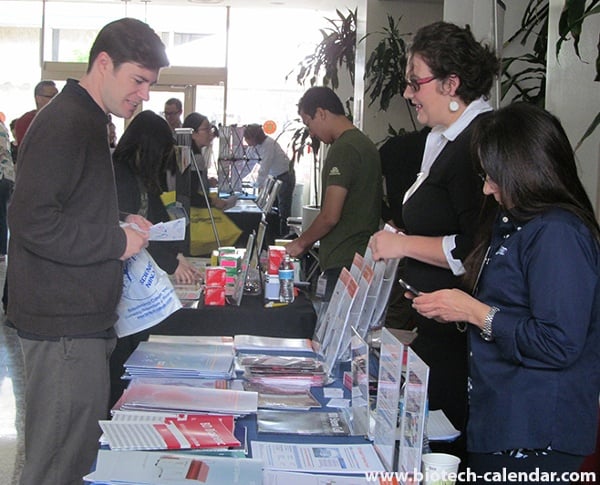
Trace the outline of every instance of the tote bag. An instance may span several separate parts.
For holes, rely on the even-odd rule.
[[[117,307],[117,311],[119,318],[115,325],[115,330],[119,338],[145,330],[159,323],[182,307],[181,303],[167,274],[156,263],[144,248],[142,251],[126,260],[123,269],[123,290],[120,302]]]

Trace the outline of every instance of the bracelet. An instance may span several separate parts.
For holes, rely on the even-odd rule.
[[[493,341],[492,330],[492,323],[495,315],[500,309],[496,307],[491,307],[484,320],[484,325],[480,334],[481,338],[488,342]]]

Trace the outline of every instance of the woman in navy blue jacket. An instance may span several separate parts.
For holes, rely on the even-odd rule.
[[[569,483],[568,476],[559,473],[577,471],[585,456],[594,450],[598,416],[598,399],[600,388],[600,230],[591,204],[579,179],[571,146],[558,118],[528,103],[517,103],[481,117],[475,126],[473,145],[485,181],[483,191],[497,201],[499,208],[491,229],[483,230],[480,244],[471,255],[467,275],[474,289],[473,296],[457,289],[425,293],[413,299],[413,307],[422,315],[443,322],[469,322],[470,364],[469,417],[467,435],[470,469],[478,474],[500,472],[558,472],[559,483]],[[520,476],[519,483],[545,482],[534,474]]]

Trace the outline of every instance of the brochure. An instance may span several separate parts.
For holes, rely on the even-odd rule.
[[[234,338],[234,346],[237,351],[259,350],[260,351],[299,351],[314,352],[311,339],[293,338],[284,338],[250,335],[236,335]]]
[[[246,382],[244,385],[244,390],[258,392],[258,408],[282,409],[295,410],[307,410],[313,408],[320,408],[321,405],[311,392],[309,387],[300,387],[285,385],[277,386]]]
[[[233,436],[234,420],[232,416],[203,415],[199,414],[180,414],[180,415],[134,422],[121,420],[106,421],[100,420],[99,424],[104,434],[104,438],[112,450],[166,450],[225,447],[238,447],[242,444]]]
[[[262,464],[260,460],[245,458],[235,458],[200,455],[161,453],[146,451],[123,451],[99,450],[95,471],[84,477],[87,481],[106,484],[165,485],[188,485],[196,483],[207,485],[239,484],[250,485],[262,485]]]
[[[317,444],[283,443],[259,441],[252,441],[251,446],[252,454],[254,458],[262,460],[265,470],[299,471],[309,471],[315,473],[334,473],[360,475],[364,477],[365,472],[376,471],[383,471],[384,468],[372,444]]]
[[[301,411],[275,410],[269,410],[259,409],[257,416],[257,425],[259,433],[278,433],[308,435],[335,436],[349,436],[351,433],[348,418],[343,410],[337,411],[313,411],[309,412]]]
[[[171,376],[186,377],[229,378],[233,377],[233,369],[234,357],[233,348],[227,344],[191,344],[156,342],[145,341],[140,343],[124,364],[127,372],[130,376],[151,376],[166,377]]]
[[[241,415],[257,412],[258,394],[255,392],[226,389],[205,388],[132,381],[113,409],[156,411],[187,412],[203,412]]]

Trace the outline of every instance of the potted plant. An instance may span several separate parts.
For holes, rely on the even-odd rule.
[[[517,41],[523,46],[530,40],[530,36],[534,36],[532,50],[519,56],[504,58],[502,68],[502,100],[510,93],[515,93],[510,102],[520,100],[534,103],[544,108],[545,103],[548,38],[549,0],[529,0],[523,15],[520,28],[505,42],[505,46]],[[586,6],[587,0],[567,0],[564,5],[559,21],[559,38],[555,46],[555,52],[557,56],[563,44],[570,36],[573,40],[573,47],[577,56],[581,59],[578,47],[584,20],[589,16],[600,13],[600,0],[593,0]],[[597,114],[576,145],[576,150],[586,138],[591,135],[600,123],[600,113]],[[600,42],[596,64],[596,74],[595,81],[600,81]]]

